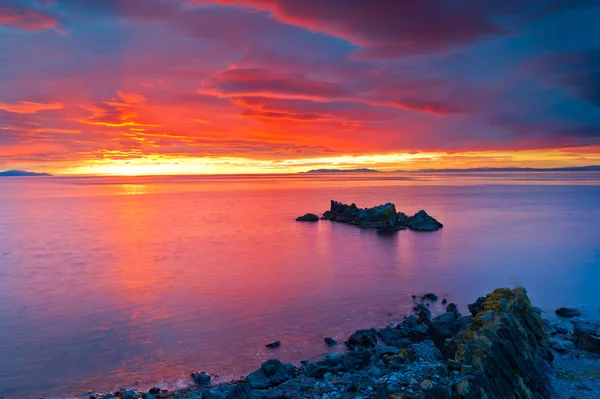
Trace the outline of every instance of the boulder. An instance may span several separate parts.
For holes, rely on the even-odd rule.
[[[272,359],[265,362],[261,365],[261,368],[248,375],[247,379],[251,388],[256,389],[264,389],[279,385],[293,377],[296,373],[296,368],[291,364],[284,364],[280,361],[276,359]]]
[[[192,373],[191,376],[192,379],[196,385],[202,387],[209,386],[211,382],[211,376],[206,373],[206,372],[202,371],[200,372]]]
[[[554,395],[550,377],[551,373],[550,363],[553,359],[547,334],[542,320],[532,307],[524,288],[520,287],[513,290],[507,289],[498,289],[477,302],[480,311],[476,312],[471,322],[454,337],[446,341],[445,353],[452,354],[453,360],[472,368],[469,372],[469,377],[455,387],[453,398],[472,399],[485,397],[489,399],[514,398],[525,398],[548,399]],[[470,306],[472,313],[475,307]]]
[[[559,316],[567,318],[571,318],[581,316],[581,312],[578,309],[566,307],[563,307],[556,309],[555,313]]]
[[[434,302],[438,300],[439,298],[436,294],[432,293],[428,293],[424,295],[421,298],[422,301],[428,300],[430,301],[434,301]]]
[[[346,343],[347,347],[351,349],[361,347],[370,348],[374,347],[377,343],[377,336],[374,329],[366,329],[362,330],[358,330],[351,334]]]
[[[278,340],[276,341],[275,341],[265,345],[265,347],[269,348],[270,349],[275,349],[280,347],[281,346],[281,342]]]
[[[296,221],[305,222],[317,222],[321,219],[316,215],[311,213],[306,213],[305,215],[297,217],[296,220]]]
[[[550,338],[549,342],[550,342],[551,347],[555,350],[560,353],[565,353],[570,351],[574,349],[576,347],[575,346],[572,342],[565,339],[555,338]]]
[[[325,337],[324,340],[326,344],[330,347],[337,345],[337,341],[334,339],[330,337]]]
[[[580,349],[595,353],[600,354],[600,324],[593,323],[580,319],[578,320],[574,320],[574,329],[573,333],[575,338],[575,346]]]

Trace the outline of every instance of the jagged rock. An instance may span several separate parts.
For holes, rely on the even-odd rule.
[[[456,304],[452,303],[449,303],[446,308],[446,312],[452,312],[456,317],[457,318],[461,318],[462,316]]]
[[[564,334],[562,335],[569,333],[569,330],[563,321],[559,321],[555,323],[552,326],[556,332],[556,333],[560,334]]]
[[[592,323],[591,323],[581,319],[573,321],[575,342],[576,347],[583,350],[595,353],[600,354],[600,324]]]
[[[456,361],[474,368],[468,373],[470,377],[454,387],[454,398],[472,399],[485,397],[489,399],[514,398],[520,397],[542,399],[552,398],[553,392],[550,379],[550,363],[553,359],[543,321],[533,309],[524,288],[520,287],[513,290],[500,288],[476,303],[480,309],[466,328],[455,337],[447,341],[446,353],[453,353]],[[475,307],[469,307],[472,312]]]
[[[555,313],[559,316],[567,318],[571,318],[581,316],[581,312],[578,309],[566,307],[563,307],[556,309]]]
[[[343,223],[351,224],[363,228],[370,228],[382,230],[390,230],[395,231],[408,228],[419,231],[434,231],[444,226],[422,210],[410,217],[401,212],[397,212],[394,204],[388,203],[370,208],[361,209],[354,204],[348,205],[332,200],[330,210],[323,213],[322,219]]]
[[[296,221],[307,222],[317,222],[320,220],[319,216],[316,215],[311,213],[306,213],[305,215],[297,217],[296,220]]]
[[[357,348],[348,352],[342,356],[341,363],[346,371],[353,371],[361,369],[365,367],[369,364],[371,353],[368,349]]]
[[[468,309],[470,313],[474,316],[483,310],[483,306],[482,306],[486,299],[485,297],[479,297],[476,301],[475,303],[471,304],[468,305]]]
[[[436,317],[431,321],[429,331],[430,336],[433,341],[438,347],[442,347],[447,339],[454,336],[470,322],[471,318],[464,318],[460,317],[460,313],[456,313],[451,310],[441,315]]]
[[[427,214],[424,210],[421,210],[411,217],[401,212],[397,214],[398,225],[407,227],[412,230],[419,231],[437,231],[444,226],[434,218]]]
[[[326,344],[330,347],[337,345],[337,341],[334,339],[330,337],[325,337],[324,340]]]

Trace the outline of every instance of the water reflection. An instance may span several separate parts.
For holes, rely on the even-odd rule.
[[[597,242],[600,186],[562,180],[525,185],[518,182],[510,185],[490,184],[480,176],[432,180],[353,177],[288,176],[265,178],[237,177],[60,179],[44,180],[43,184],[0,182],[0,343],[0,395],[29,397],[128,386],[139,380],[142,388],[160,381],[185,380],[192,370],[205,369],[223,376],[238,376],[255,368],[262,360],[275,355],[285,362],[311,358],[326,350],[322,337],[344,338],[352,329],[385,324],[410,312],[412,295],[433,291],[463,305],[496,286],[526,285],[535,304],[547,310],[559,305],[577,306],[592,315],[600,297],[594,283],[600,278],[600,249]],[[295,223],[294,218],[303,212],[322,212],[332,198],[369,207],[392,200],[402,212],[413,213],[423,208],[444,223],[444,229],[432,234],[403,231],[388,235],[323,221],[315,224]],[[279,339],[284,345],[276,352],[265,349],[264,344]]]

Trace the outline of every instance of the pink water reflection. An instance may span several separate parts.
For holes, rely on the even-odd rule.
[[[410,295],[433,291],[463,305],[496,286],[526,285],[537,306],[575,305],[592,314],[600,298],[592,282],[599,279],[600,249],[597,243],[600,189],[597,178],[577,179],[545,176],[522,183],[531,177],[438,176],[409,179],[404,176],[303,176],[273,177],[155,178],[11,180],[0,183],[0,342],[8,343],[0,347],[0,395],[25,397],[55,394],[68,394],[132,384],[138,379],[142,386],[185,379],[192,370],[203,369],[225,376],[238,376],[255,368],[263,360],[274,355],[288,362],[313,357],[326,350],[323,336],[345,337],[352,329],[381,325],[401,318],[412,306]],[[327,222],[307,224],[292,221],[299,213],[325,211],[331,198],[366,206],[391,201],[408,214],[424,208],[447,226],[439,232],[427,234],[404,231],[392,236]],[[284,343],[278,351],[267,350],[263,345],[278,338]]]

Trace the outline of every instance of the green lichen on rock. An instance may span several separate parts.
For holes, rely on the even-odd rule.
[[[453,338],[447,341],[445,353],[453,354],[455,361],[474,367],[471,374],[461,387],[457,387],[454,393],[456,398],[473,399],[481,397],[481,392],[485,392],[489,399],[512,398],[521,398],[542,399],[551,398],[553,394],[549,377],[550,363],[553,359],[543,321],[533,308],[524,288],[520,287],[513,290],[506,288],[498,289],[480,300],[470,308],[474,316],[470,324]]]

